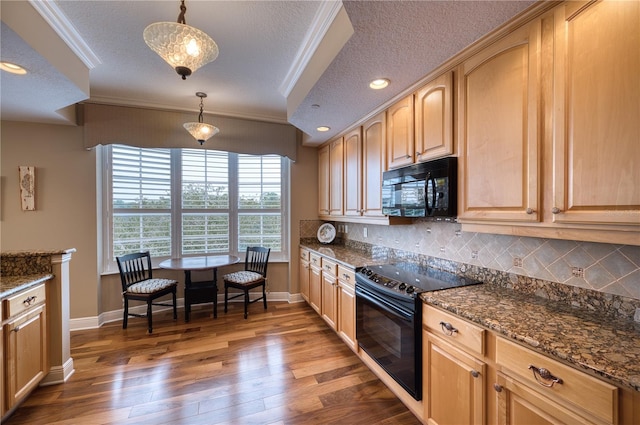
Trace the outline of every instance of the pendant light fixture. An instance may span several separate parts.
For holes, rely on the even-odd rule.
[[[170,22],[159,22],[151,24],[144,29],[143,36],[144,40],[148,46],[160,56],[180,74],[183,80],[204,65],[216,59],[219,52],[218,46],[211,37],[199,29],[186,25],[185,16],[186,10],[185,1],[181,0],[180,13],[176,23]]]
[[[203,123],[203,98],[207,97],[207,94],[202,92],[196,92],[196,96],[200,97],[200,112],[198,118],[198,122],[188,122],[183,124],[184,128],[202,145],[206,140],[215,135],[219,132],[219,128],[209,124]]]

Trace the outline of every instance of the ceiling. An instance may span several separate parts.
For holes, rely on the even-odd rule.
[[[2,20],[0,59],[21,64],[30,71],[25,77],[0,72],[0,97],[2,120],[71,124],[76,122],[74,103],[85,101],[197,112],[199,100],[194,94],[199,91],[206,92],[205,113],[274,122],[289,123],[302,130],[304,144],[314,146],[324,142],[401,95],[449,58],[532,5],[533,1],[221,1],[187,0],[186,22],[210,35],[219,46],[220,54],[215,61],[202,67],[184,81],[158,56],[146,46],[142,38],[143,29],[152,22],[178,20],[179,1],[141,1],[83,0],[19,1],[1,0],[0,11]],[[375,91],[368,88],[368,81],[381,77],[389,78],[392,84],[387,89]],[[330,126],[330,132],[319,133],[316,129],[320,125]],[[215,125],[215,117],[206,117],[205,121]]]

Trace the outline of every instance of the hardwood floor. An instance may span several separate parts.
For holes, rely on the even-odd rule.
[[[72,332],[71,345],[76,371],[65,384],[38,388],[4,424],[8,425],[29,424],[300,424],[420,424],[418,420],[359,359],[306,303],[291,304],[270,302],[266,312],[259,306],[251,305],[248,320],[243,320],[242,303],[230,304],[229,313],[219,312],[217,320],[212,318],[208,308],[193,311],[191,322],[185,324],[183,311],[179,311],[179,319],[174,322],[169,311],[154,314],[154,334],[146,335],[146,319],[130,318],[128,329],[122,330],[120,321],[108,324],[99,329]]]

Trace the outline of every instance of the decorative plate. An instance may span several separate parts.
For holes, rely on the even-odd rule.
[[[336,229],[332,224],[328,223],[324,223],[319,228],[317,233],[317,237],[319,242],[325,244],[331,243],[335,239],[336,233]]]

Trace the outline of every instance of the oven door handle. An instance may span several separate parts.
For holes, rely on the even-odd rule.
[[[410,322],[413,318],[413,313],[408,310],[400,308],[397,306],[392,305],[382,298],[370,293],[363,291],[356,287],[356,295],[373,304],[381,308],[391,314],[402,319]]]

